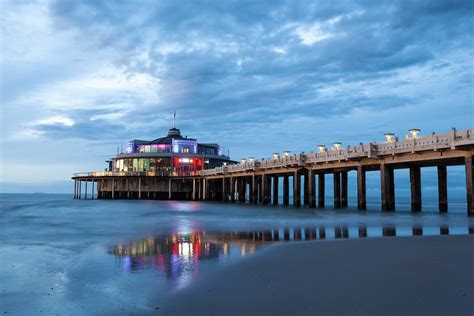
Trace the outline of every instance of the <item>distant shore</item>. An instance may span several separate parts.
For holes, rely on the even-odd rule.
[[[205,276],[189,288],[177,293],[172,300],[158,310],[159,315],[435,315],[472,315],[474,311],[474,236],[431,236],[427,237],[408,237],[323,241],[281,244],[270,247],[242,261]]]

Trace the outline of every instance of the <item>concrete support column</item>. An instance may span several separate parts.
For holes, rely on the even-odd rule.
[[[73,193],[74,191],[73,196],[73,198],[76,199],[77,191],[77,182],[78,181],[74,180],[74,189]]]
[[[361,210],[365,210],[367,209],[366,204],[366,172],[363,166],[358,166],[357,173],[357,185],[358,205],[358,209]]]
[[[438,189],[439,211],[442,212],[447,212],[448,210],[447,197],[447,167],[445,166],[437,166],[438,176]]]
[[[115,195],[115,179],[112,178],[112,185],[111,183],[112,187],[112,199],[114,199]]]
[[[341,171],[341,206],[343,207],[347,207],[348,205],[348,173],[347,171],[343,171],[342,173]]]
[[[303,195],[303,199],[304,205],[309,205],[309,198],[310,193],[309,190],[309,176],[308,171],[305,171],[304,176],[304,182]]]
[[[381,183],[381,191],[382,211],[394,211],[394,185],[393,168],[382,163],[380,167]]]
[[[257,187],[257,193],[258,203],[263,203],[263,176],[258,176],[256,183]]]
[[[283,178],[283,205],[289,205],[289,177],[288,175],[284,175]]]
[[[304,183],[308,186],[307,190],[304,191],[308,193],[308,203],[309,207],[313,208],[316,207],[316,203],[315,184],[315,176],[313,170],[309,169],[307,173],[307,175],[308,181]]]
[[[473,157],[470,155],[465,157],[465,164],[466,182],[467,204],[467,212],[468,216],[474,216],[474,178]]]
[[[87,199],[88,189],[87,191],[88,180],[86,180],[85,183],[85,199]]]
[[[414,165],[410,166],[410,173],[411,195],[411,211],[414,212],[418,212],[422,210],[421,187],[421,174],[420,167],[418,166]]]
[[[141,178],[139,178],[138,181],[138,199],[141,199]]]
[[[293,205],[296,207],[300,207],[301,203],[301,179],[299,173],[298,175],[298,171],[295,171],[293,175]]]
[[[323,173],[319,173],[318,176],[318,208],[324,208],[325,206],[325,174]]]
[[[235,201],[235,178],[231,177],[230,178],[230,200],[233,204]]]
[[[168,193],[168,199],[171,200],[172,198],[172,179],[170,178],[169,177]]]
[[[273,190],[272,194],[273,202],[274,205],[278,205],[279,185],[279,179],[278,175],[274,175],[273,178]]]
[[[196,200],[196,180],[197,179],[193,178],[192,183],[192,200]]]
[[[268,204],[270,203],[271,198],[270,194],[271,190],[270,181],[270,176],[264,174],[263,176],[262,174],[262,186],[263,200],[263,204],[267,205]]]
[[[336,209],[341,207],[341,182],[340,184],[341,177],[340,172],[334,172],[333,175],[334,179],[333,184],[334,191],[333,189],[334,195],[334,208],[336,208]]]
[[[207,200],[208,198],[208,180],[204,178],[203,179],[203,189],[202,187],[203,193],[203,200]]]
[[[92,180],[92,185],[91,183],[92,187],[91,194],[91,199],[94,199],[94,184],[95,180],[93,178]]]
[[[257,190],[257,185],[255,177],[257,177],[253,174],[250,179],[250,202],[254,204],[256,204],[258,203]]]

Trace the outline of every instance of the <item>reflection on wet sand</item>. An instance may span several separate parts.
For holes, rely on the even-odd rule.
[[[198,269],[198,263],[212,260],[221,260],[229,256],[240,257],[253,253],[262,246],[278,242],[293,241],[379,237],[437,235],[462,234],[474,234],[474,228],[451,228],[447,226],[425,228],[420,226],[406,227],[396,227],[392,226],[376,227],[358,226],[360,227],[337,226],[335,227],[306,227],[292,228],[288,227],[276,228],[270,230],[220,233],[203,231],[154,237],[114,246],[109,249],[109,253],[117,257],[119,266],[125,270],[130,271],[149,269],[153,269],[165,276],[172,279],[179,279],[188,276]]]

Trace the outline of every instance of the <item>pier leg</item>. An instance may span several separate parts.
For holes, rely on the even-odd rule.
[[[252,175],[250,179],[250,189],[251,203],[256,204],[258,203],[257,194],[257,185],[255,177],[255,175]]]
[[[92,187],[91,194],[91,199],[94,199],[94,182],[95,182],[92,178],[92,185],[91,183]]]
[[[203,179],[203,189],[202,187],[203,193],[203,200],[207,200],[208,198],[207,193],[208,191],[207,186],[208,184],[208,180],[204,178]]]
[[[87,191],[88,180],[86,180],[85,183],[85,199],[87,199],[88,189]]]
[[[309,207],[313,208],[316,207],[316,203],[315,184],[315,176],[313,170],[309,169],[307,174],[308,180],[307,182],[308,188],[307,192],[309,193],[308,200]]]
[[[341,171],[341,206],[343,207],[347,207],[348,205],[348,173],[347,171],[343,171],[342,173]]]
[[[138,181],[138,199],[141,199],[141,178],[139,178]]]
[[[289,205],[289,177],[288,175],[284,175],[283,178],[283,205]]]
[[[74,191],[73,198],[76,199],[77,189],[77,182],[78,181],[74,180]]]
[[[112,199],[114,199],[115,195],[115,179],[112,179]]]
[[[361,210],[366,210],[366,172],[365,170],[362,166],[358,166],[357,173],[357,184],[358,204],[358,209]]]
[[[334,208],[336,208],[336,209],[341,207],[341,193],[340,188],[341,190],[341,185],[340,181],[341,179],[340,172],[335,172],[333,173],[334,179]]]
[[[447,212],[448,208],[447,201],[447,167],[445,166],[437,166],[438,176],[438,189],[439,207],[439,211],[442,212]]]
[[[262,175],[263,181],[262,180],[263,192],[263,204],[267,205],[268,204],[270,203],[271,199],[271,185],[270,176],[266,175]]]
[[[197,179],[193,178],[192,185],[192,200],[196,200],[196,180]]]
[[[473,157],[470,155],[465,157],[465,164],[466,182],[467,204],[467,210],[468,216],[474,216],[474,178]]]
[[[318,176],[318,208],[324,208],[325,206],[325,174],[323,173],[319,173]]]
[[[301,197],[300,199],[301,191],[301,180],[300,176],[297,171],[295,171],[293,177],[293,203],[295,207],[300,207],[301,203]]]
[[[272,199],[273,197],[273,203],[274,205],[278,205],[278,200],[279,202],[278,196],[279,192],[279,179],[278,175],[274,175],[276,176],[273,176],[273,194]]]
[[[303,191],[304,195],[303,197],[304,205],[309,205],[309,185],[309,173],[306,171],[303,176],[304,182],[304,186]]]
[[[381,184],[381,195],[382,207],[382,211],[390,211],[394,210],[394,197],[392,194],[394,184],[393,183],[394,179],[393,178],[393,168],[382,163],[380,166]]]
[[[171,200],[172,198],[172,182],[171,178],[169,178],[169,182],[168,193],[168,199]]]
[[[389,182],[389,210],[391,211],[395,211],[395,196],[394,177],[394,170],[392,166],[389,166],[388,170]]]
[[[230,179],[230,199],[231,203],[234,203],[235,201],[235,180],[232,176]]]
[[[420,167],[418,166],[413,165],[411,166],[410,167],[410,173],[411,195],[411,211],[413,212],[417,212],[421,211],[422,207],[421,192],[421,176]]]

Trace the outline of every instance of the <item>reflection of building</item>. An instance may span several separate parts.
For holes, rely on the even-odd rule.
[[[151,141],[137,140],[130,141],[125,149],[125,153],[121,153],[112,159],[112,171],[118,171],[153,172],[165,175],[176,175],[180,176],[193,175],[202,170],[222,166],[224,162],[230,162],[229,157],[223,154],[221,148],[218,144],[211,144],[199,143],[194,139],[182,136],[180,130],[176,128],[172,128],[168,131],[168,135]]]

